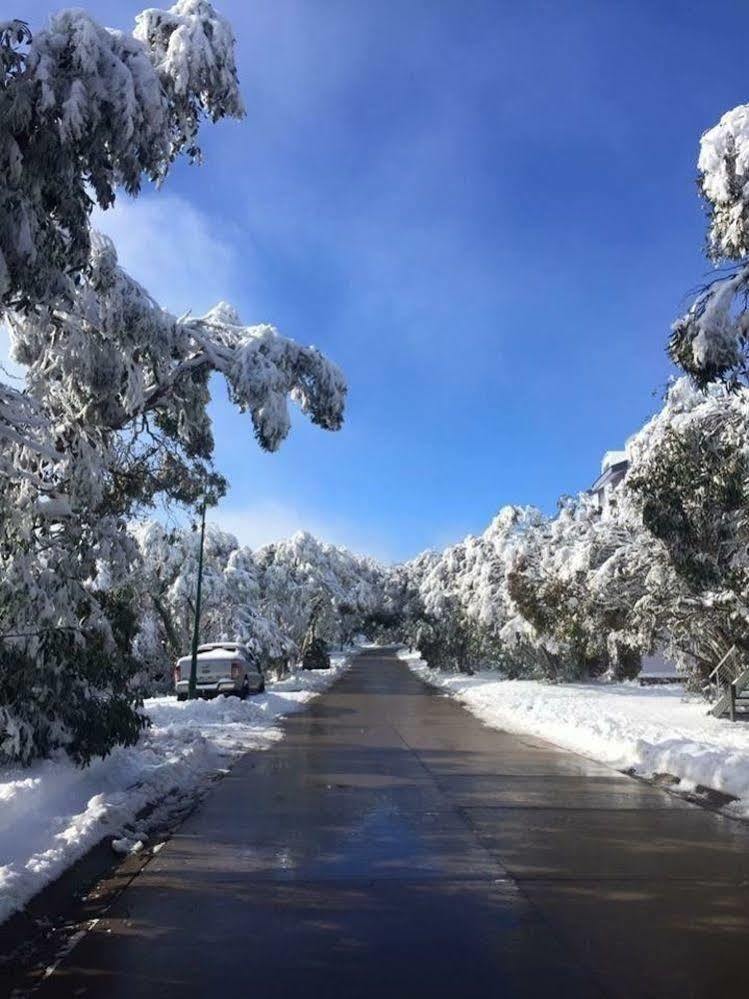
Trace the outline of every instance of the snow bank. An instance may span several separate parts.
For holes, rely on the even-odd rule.
[[[78,769],[64,755],[26,768],[0,767],[0,922],[19,909],[44,886],[106,836],[115,836],[119,853],[140,849],[146,836],[142,826],[134,826],[136,815],[145,807],[160,802],[150,826],[198,794],[216,774],[227,769],[234,757],[250,749],[266,749],[283,735],[277,719],[301,709],[345,670],[349,661],[344,655],[333,655],[331,670],[299,673],[283,681],[268,685],[267,693],[243,701],[233,698],[179,702],[173,697],[157,697],[146,701],[146,711],[153,723],[135,747],[121,748],[85,769]]]
[[[508,731],[531,734],[619,769],[633,768],[643,776],[669,772],[680,779],[683,790],[700,784],[740,798],[728,807],[734,814],[749,818],[749,726],[709,717],[705,701],[687,699],[681,686],[641,687],[634,683],[579,683],[555,685],[526,680],[504,680],[488,670],[469,676],[431,671],[415,653],[399,653],[417,675],[461,701],[470,711],[488,725]]]

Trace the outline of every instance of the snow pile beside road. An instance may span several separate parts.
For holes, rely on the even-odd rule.
[[[666,772],[681,779],[680,789],[689,790],[700,784],[740,798],[728,807],[732,812],[749,818],[749,725],[708,717],[705,701],[686,699],[681,686],[641,687],[633,683],[579,683],[555,685],[525,680],[504,680],[488,670],[469,676],[436,672],[428,668],[416,654],[404,652],[399,654],[423,680],[454,696],[487,725],[513,732],[528,733],[620,769],[633,768],[644,777]]]
[[[243,700],[232,698],[178,702],[173,696],[147,699],[145,709],[152,723],[136,746],[118,749],[84,769],[77,768],[64,756],[40,762],[28,768],[0,767],[0,922],[19,909],[44,886],[106,836],[117,837],[120,852],[138,848],[140,841],[133,831],[139,811],[158,802],[150,827],[172,811],[179,811],[219,773],[226,770],[234,757],[250,749],[265,749],[284,735],[277,721],[284,715],[301,710],[347,668],[347,658],[333,655],[329,671],[303,672],[268,687],[266,693]]]

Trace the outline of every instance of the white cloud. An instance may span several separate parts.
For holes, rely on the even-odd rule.
[[[93,226],[114,239],[121,265],[147,289],[162,306],[178,314],[189,311],[200,315],[222,299],[231,301],[238,285],[237,256],[231,244],[215,234],[208,218],[185,199],[177,195],[161,193],[154,197],[144,196],[136,201],[121,195],[114,207],[106,212],[96,209],[93,214]],[[23,369],[12,360],[8,330],[0,323],[0,377],[5,377],[2,370],[15,377],[23,376]]]
[[[120,197],[113,208],[105,212],[96,209],[92,225],[112,238],[117,249],[120,264],[147,289],[162,306],[178,314],[189,311],[201,315],[221,299],[230,300],[238,283],[236,254],[230,243],[215,233],[209,219],[184,198],[163,192],[153,197],[143,196],[137,200]]]
[[[210,520],[226,531],[236,536],[240,543],[256,549],[266,544],[286,539],[298,531],[307,531],[319,539],[329,543],[346,547],[360,554],[367,554],[384,561],[390,561],[392,556],[380,539],[341,518],[323,518],[294,504],[269,500],[262,500],[256,503],[239,508],[216,509],[210,515]]]

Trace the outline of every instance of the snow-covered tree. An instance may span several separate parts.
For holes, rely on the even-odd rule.
[[[686,314],[674,324],[670,344],[670,353],[675,362],[702,388],[717,379],[731,385],[747,384],[749,313],[747,309],[747,293],[749,289],[749,139],[749,105],[741,105],[726,113],[717,124],[702,135],[698,164],[700,189],[708,212],[709,225],[707,240],[708,253],[715,263],[724,265],[719,274],[702,289]]]
[[[390,566],[383,572],[379,589],[379,598],[361,621],[361,632],[371,640],[382,642],[403,642],[412,648],[418,647],[418,638],[425,620],[425,614],[421,592],[421,583],[427,571],[440,556],[435,552],[427,551],[411,561]]]
[[[152,693],[169,687],[174,661],[186,653],[195,615],[194,604],[199,542],[197,533],[187,528],[167,530],[155,521],[145,521],[130,527],[141,551],[141,569],[138,575],[136,600],[139,627],[133,650],[148,689]],[[265,664],[290,656],[294,643],[261,611],[260,575],[253,551],[239,545],[235,537],[208,523],[205,536],[200,641],[241,641]]]
[[[261,586],[261,575],[253,552],[248,547],[239,547],[231,553],[224,569],[225,604],[215,623],[215,641],[225,638],[241,641],[249,647],[266,669],[273,668],[283,673],[296,650],[293,640],[280,627],[281,613],[268,614],[268,603],[264,601]]]
[[[231,28],[206,0],[180,0],[169,11],[145,10],[131,35],[101,27],[82,11],[64,11],[34,36],[21,21],[0,26],[3,84],[0,90],[0,316],[10,327],[15,357],[27,368],[24,391],[0,384],[0,756],[27,760],[60,744],[81,760],[136,738],[142,721],[132,683],[132,586],[140,556],[126,523],[156,500],[192,504],[204,490],[215,500],[225,484],[211,466],[212,438],[207,410],[211,372],[221,373],[237,406],[249,413],[260,447],[275,451],[289,431],[288,399],[293,398],[315,423],[329,430],[340,427],[346,391],[341,372],[313,348],[302,348],[267,326],[243,326],[234,310],[223,303],[199,319],[169,315],[119,266],[113,244],[90,230],[90,209],[111,206],[118,188],[137,194],[143,179],[161,181],[180,152],[197,159],[200,120],[242,115]]]
[[[627,502],[637,508],[652,540],[645,591],[637,612],[667,644],[670,657],[700,683],[734,644],[745,656],[749,655],[749,471],[749,390],[729,391],[715,384],[705,395],[680,378],[672,387],[664,407],[630,442],[632,465],[628,478]]]
[[[503,630],[520,615],[510,596],[507,583],[511,554],[527,533],[543,521],[541,514],[533,508],[508,506],[502,509],[482,535],[472,536],[440,553],[426,553],[406,565],[401,573],[408,583],[401,587],[409,609],[400,637],[418,647],[431,665],[455,667],[466,670],[477,664],[495,665],[511,673],[525,670],[518,665],[519,643],[515,635],[506,641]]]
[[[671,655],[699,677],[708,674],[733,644],[749,655],[746,625],[749,596],[746,529],[749,348],[749,104],[732,109],[702,136],[698,163],[700,188],[708,213],[707,253],[721,270],[699,293],[686,314],[674,324],[669,347],[671,356],[704,394],[699,396],[682,380],[672,388],[665,409],[637,437],[636,460],[631,477],[631,494],[640,504],[645,526],[663,545],[667,567],[649,577],[659,581],[660,616],[668,618],[667,629]]]
[[[368,619],[381,604],[386,570],[373,560],[320,541],[301,531],[287,540],[254,551],[239,545],[233,536],[208,523],[205,538],[201,641],[240,641],[247,645],[266,667],[282,670],[289,659],[298,659],[312,613],[316,614],[316,634],[328,642],[348,641],[367,627]],[[142,562],[135,598],[139,628],[133,650],[151,691],[167,679],[174,660],[186,651],[185,643],[194,619],[194,597],[197,574],[198,538],[189,528],[169,530],[151,521],[134,524],[129,530],[139,545]]]
[[[326,641],[337,642],[349,640],[368,615],[379,603],[381,569],[373,560],[352,554],[345,549],[319,541],[306,532],[298,532],[288,540],[263,547],[254,554],[260,575],[261,609],[299,649],[302,644],[313,608],[317,611],[316,633]]]
[[[158,523],[148,521],[133,525],[130,530],[136,539],[140,550],[140,567],[133,589],[137,588],[139,630],[133,652],[147,670],[149,690],[169,684],[174,661],[185,653],[195,614],[195,591],[198,563],[198,534],[190,529],[166,530]],[[204,640],[235,639],[236,635],[227,633],[227,615],[231,605],[226,570],[239,548],[235,537],[208,524],[205,536],[203,571],[201,623]]]
[[[555,679],[570,679],[606,673],[617,678],[631,677],[639,671],[641,653],[632,620],[637,594],[632,588],[640,577],[635,565],[624,557],[635,549],[641,528],[636,522],[628,524],[619,518],[601,516],[590,496],[582,495],[561,501],[558,515],[526,533],[522,546],[515,547],[508,570],[508,590],[514,604],[531,628],[520,629],[518,636],[526,650],[535,652],[535,667],[542,675]]]
[[[4,305],[23,310],[69,297],[90,256],[89,218],[93,200],[105,209],[113,203],[118,188],[137,194],[144,179],[162,181],[178,154],[198,158],[197,135],[202,118],[242,117],[244,110],[238,89],[232,29],[207,0],[180,0],[169,10],[148,9],[138,16],[133,34],[104,28],[80,9],[65,10],[51,18],[47,28],[33,34],[22,20],[0,22],[0,59],[3,77],[0,101],[0,291]]]
[[[448,665],[462,672],[472,672],[472,666],[479,661],[482,649],[481,629],[475,618],[470,617],[466,607],[465,583],[470,574],[470,555],[476,544],[476,538],[468,537],[464,541],[449,547],[430,563],[419,585],[423,618],[416,636],[418,647],[428,665],[439,668]]]

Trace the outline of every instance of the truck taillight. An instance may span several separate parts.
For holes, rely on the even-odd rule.
[[[243,663],[240,661],[233,661],[231,664],[231,675],[232,679],[236,680],[241,678],[243,670]]]
[[[175,665],[173,672],[174,680],[175,684],[176,683],[180,682],[181,678],[181,668],[179,665]]]

